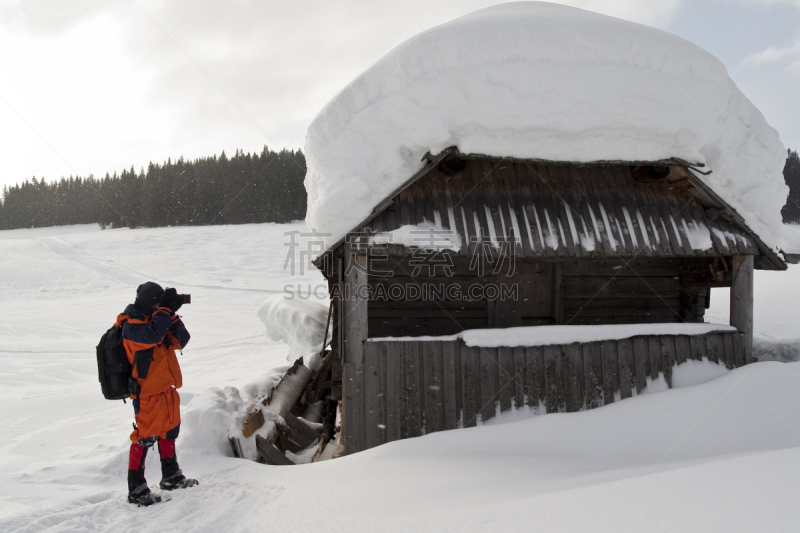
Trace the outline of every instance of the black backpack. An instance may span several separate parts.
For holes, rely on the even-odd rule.
[[[132,366],[128,360],[122,337],[122,327],[115,325],[108,329],[101,338],[97,348],[98,375],[103,395],[108,400],[124,400],[131,395],[129,381],[132,375]]]

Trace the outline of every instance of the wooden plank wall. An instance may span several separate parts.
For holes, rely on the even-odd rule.
[[[638,323],[703,322],[708,287],[730,285],[730,275],[719,282],[712,280],[708,258],[651,258],[567,260],[554,263],[518,261],[511,276],[504,272],[479,276],[469,267],[470,263],[453,257],[449,276],[440,271],[413,275],[412,259],[407,258],[371,262],[372,267],[392,274],[384,276],[369,273],[369,281],[373,290],[368,306],[368,337],[448,335],[468,329],[563,324],[585,325]],[[472,287],[489,285],[516,287],[515,298],[489,300],[464,298]],[[411,294],[410,290],[403,292],[403,288],[415,289],[415,299],[397,299]],[[430,297],[430,287],[441,288],[437,297]],[[453,297],[450,288],[458,289]]]
[[[468,347],[461,341],[366,341],[365,346],[364,416],[347,419],[348,452],[370,448],[387,442],[443,430],[474,426],[500,413],[524,406],[532,407],[540,413],[571,412],[599,407],[641,392],[649,379],[656,379],[661,374],[671,388],[673,365],[687,361],[707,359],[732,369],[745,364],[742,339],[738,332],[720,332],[696,336],[672,335],[636,337],[618,340],[531,347],[508,347],[492,348]]]
[[[710,279],[705,279],[709,271],[707,260],[661,258],[657,260],[642,258],[625,261],[615,260],[589,261],[571,261],[562,263],[561,282],[565,293],[566,323],[580,325],[642,323],[685,322],[703,321],[704,304],[690,316],[691,307],[688,301],[690,294],[696,302],[700,296],[704,298],[706,290],[703,285],[711,285]]]

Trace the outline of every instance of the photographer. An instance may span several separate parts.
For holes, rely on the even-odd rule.
[[[159,502],[161,497],[151,492],[144,477],[145,459],[148,449],[157,443],[161,459],[162,479],[159,485],[163,491],[189,487],[199,484],[196,480],[185,477],[178,466],[175,449],[175,440],[179,434],[180,422],[180,399],[177,391],[182,385],[182,377],[175,351],[184,349],[189,340],[190,336],[179,316],[174,313],[189,300],[188,295],[179,295],[175,289],[165,289],[153,282],[146,282],[138,287],[135,302],[127,306],[123,314],[118,316],[117,324],[122,324],[122,337],[127,356],[133,367],[129,385],[135,416],[134,430],[130,436],[132,443],[130,448],[128,478],[128,501],[141,506]]]

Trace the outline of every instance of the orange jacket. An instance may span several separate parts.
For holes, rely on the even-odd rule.
[[[132,375],[137,381],[141,388],[139,396],[158,394],[172,388],[180,388],[182,384],[182,375],[175,351],[185,347],[191,337],[178,316],[172,314],[168,308],[163,307],[154,311],[132,303],[117,318],[117,325],[122,325],[123,344],[133,368]]]

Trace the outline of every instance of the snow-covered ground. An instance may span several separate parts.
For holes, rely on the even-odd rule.
[[[323,281],[317,272],[284,272],[289,231],[305,231],[304,223],[101,231],[96,226],[0,231],[0,531],[307,531],[344,529],[356,531],[796,531],[800,518],[800,363],[763,362],[718,376],[696,362],[678,368],[676,384],[708,383],[646,394],[589,412],[529,417],[525,411],[509,414],[477,428],[445,432],[393,443],[345,458],[297,467],[271,467],[233,458],[218,430],[237,387],[243,392],[271,380],[270,370],[287,364],[288,347],[268,339],[255,312],[270,295],[283,293],[285,284],[302,285],[304,295]],[[202,482],[199,487],[173,494],[173,501],[144,510],[125,503],[125,475],[132,406],[103,400],[96,377],[94,345],[119,311],[132,299],[136,286],[148,278],[193,294],[193,303],[180,311],[194,338],[180,358],[185,384],[181,391],[184,419],[177,450],[184,471]],[[800,267],[792,266],[787,273],[756,272],[756,329],[759,342],[780,340],[783,347],[800,345],[796,304],[800,299]],[[724,291],[714,291],[709,316],[724,323],[727,312]],[[147,467],[151,484],[158,481],[157,457],[152,453]]]

